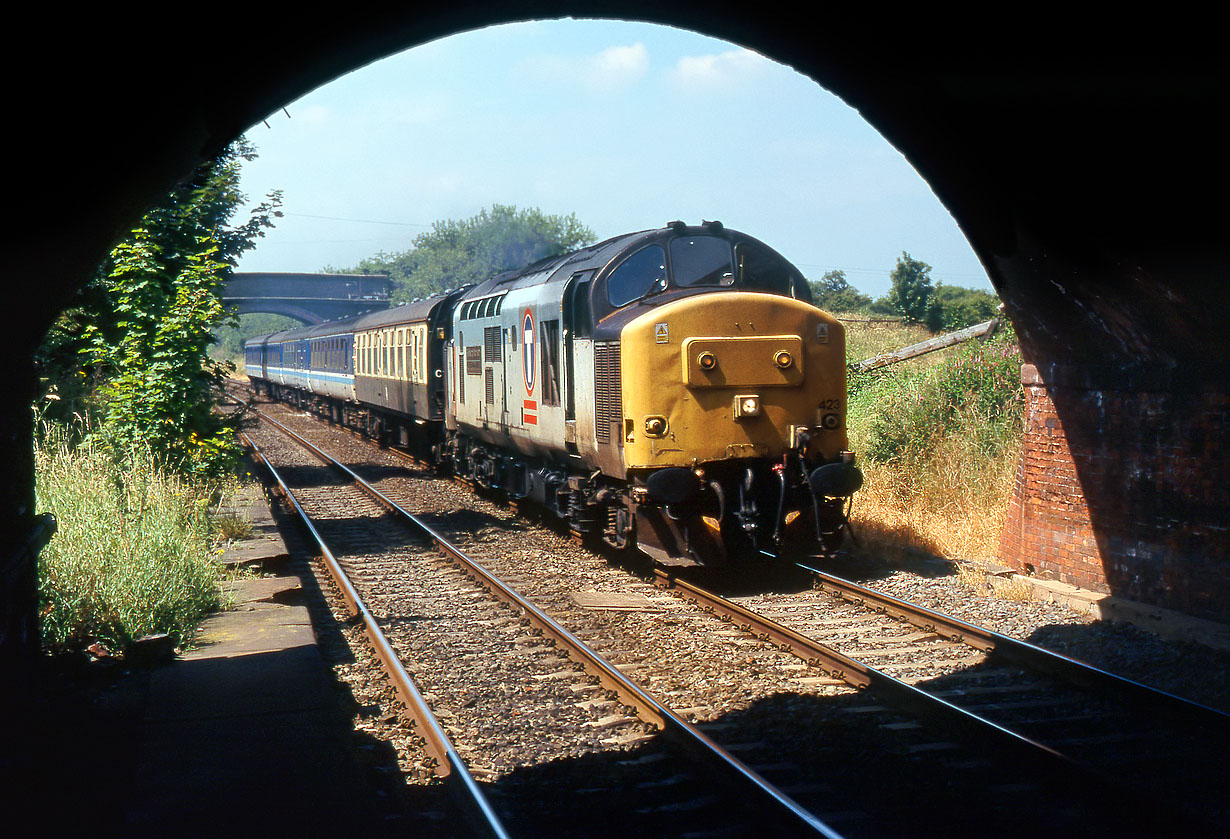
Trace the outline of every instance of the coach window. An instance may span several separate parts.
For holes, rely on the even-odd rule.
[[[630,256],[610,274],[607,280],[607,294],[610,305],[617,308],[639,299],[654,290],[665,290],[667,282],[665,252],[659,245],[651,245]]]

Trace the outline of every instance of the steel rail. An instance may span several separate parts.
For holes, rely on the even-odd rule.
[[[818,666],[853,686],[871,688],[919,714],[948,727],[984,748],[989,736],[994,745],[1008,750],[1050,776],[1062,777],[1066,785],[1092,793],[1100,801],[1121,801],[1138,809],[1143,820],[1170,827],[1189,824],[1200,829],[1207,826],[1199,814],[1177,810],[1169,802],[1153,800],[1149,786],[1138,780],[1112,776],[1057,750],[855,660],[827,646],[713,593],[676,578],[668,572],[657,568],[655,575],[660,586],[678,590],[686,598],[717,614],[725,616],[744,631],[755,631],[762,640],[774,642],[781,649]]]
[[[453,800],[459,807],[468,823],[482,835],[506,839],[510,836],[479,786],[430,709],[418,687],[405,669],[384,633],[312,521],[282,477],[253,440],[247,434],[240,434],[241,438],[269,472],[283,496],[293,507],[317,544],[328,569],[351,613],[362,621],[368,638],[390,676],[397,694],[413,717],[438,775],[448,781]]]
[[[382,506],[402,518],[419,533],[432,541],[443,554],[463,566],[481,584],[521,610],[531,623],[578,657],[589,673],[598,677],[603,685],[616,692],[624,703],[635,708],[685,749],[717,764],[729,779],[752,786],[769,805],[787,819],[787,825],[811,835],[841,839],[841,835],[709,738],[697,728],[656,700],[562,626],[453,545],[442,535],[367,482],[351,469],[325,453],[303,437],[267,415],[257,411],[263,419],[281,430],[325,463],[347,476]]]
[[[1013,750],[1025,759],[1041,762],[1053,770],[1084,775],[1092,771],[1058,751],[893,677],[729,600],[678,578],[661,569],[654,569],[659,586],[674,590],[709,611],[721,615],[745,631],[754,632],[761,640],[773,642],[782,651],[792,654],[856,688],[872,688],[914,711],[975,739],[984,740],[989,734],[999,746]]]
[[[1230,714],[1121,676],[1035,645],[894,597],[797,562],[798,567],[811,573],[820,588],[858,605],[862,605],[977,649],[1053,675],[1079,687],[1123,697],[1136,706],[1166,713],[1189,724],[1195,722],[1230,733]]]

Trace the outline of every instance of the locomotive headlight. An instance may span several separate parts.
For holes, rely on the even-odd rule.
[[[835,413],[827,413],[822,416],[821,421],[822,426],[828,430],[835,430],[839,428],[841,423],[840,416]]]
[[[665,435],[668,425],[666,418],[659,416],[651,416],[645,418],[644,427],[646,435],[650,437],[661,437]]]
[[[759,397],[755,395],[740,395],[735,397],[734,404],[735,419],[758,416],[760,413],[761,406]]]
[[[790,352],[784,350],[780,350],[774,356],[774,362],[777,367],[784,370],[792,366],[794,359]]]
[[[717,359],[713,352],[703,351],[697,357],[697,364],[701,369],[706,371],[715,369],[717,365]]]

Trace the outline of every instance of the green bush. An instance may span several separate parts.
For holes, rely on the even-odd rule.
[[[924,468],[939,442],[948,435],[961,434],[989,458],[994,458],[1015,439],[1021,425],[1022,393],[1019,376],[1020,357],[1016,347],[1005,339],[966,347],[941,364],[919,369],[899,367],[851,378],[851,413],[863,416],[863,453],[872,462]]]
[[[54,650],[77,649],[99,640],[111,649],[123,649],[132,639],[155,633],[169,633],[183,640],[198,622],[218,606],[219,564],[211,558],[207,498],[180,478],[156,468],[149,451],[132,450],[121,463],[89,437],[79,445],[73,445],[62,427],[46,425],[35,447],[39,509],[56,515],[59,529],[39,559],[40,606],[44,647]]]

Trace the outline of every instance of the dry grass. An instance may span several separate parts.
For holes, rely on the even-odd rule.
[[[914,451],[903,463],[874,463],[863,457],[860,463],[865,475],[864,487],[856,496],[851,517],[860,545],[881,552],[919,551],[958,560],[985,561],[996,557],[1013,485],[1020,441],[1018,435],[1005,445],[1003,436],[973,432],[985,430],[984,420],[972,414],[962,416],[956,432],[932,437],[922,452]],[[926,339],[928,333],[920,327],[905,327],[898,324],[862,324],[847,322],[847,358],[856,360]],[[850,426],[852,448],[865,452],[874,417],[887,394],[887,385],[883,397],[871,390],[852,400]],[[951,357],[950,353],[935,353],[916,366],[936,366]]]
[[[844,314],[840,313],[835,315],[846,326],[847,357],[850,362],[860,361],[893,350],[925,340],[931,336],[928,330],[920,325],[905,325],[899,322],[886,323],[875,320],[868,321],[866,315]]]
[[[863,463],[865,482],[855,501],[852,518],[860,542],[886,549],[906,547],[954,559],[986,559],[996,556],[1012,488],[1016,458],[1007,458],[988,470],[973,487],[950,475],[936,474],[921,480],[897,467]]]
[[[225,542],[250,538],[253,533],[253,525],[248,519],[233,512],[225,512],[214,516],[211,521],[217,538]]]

